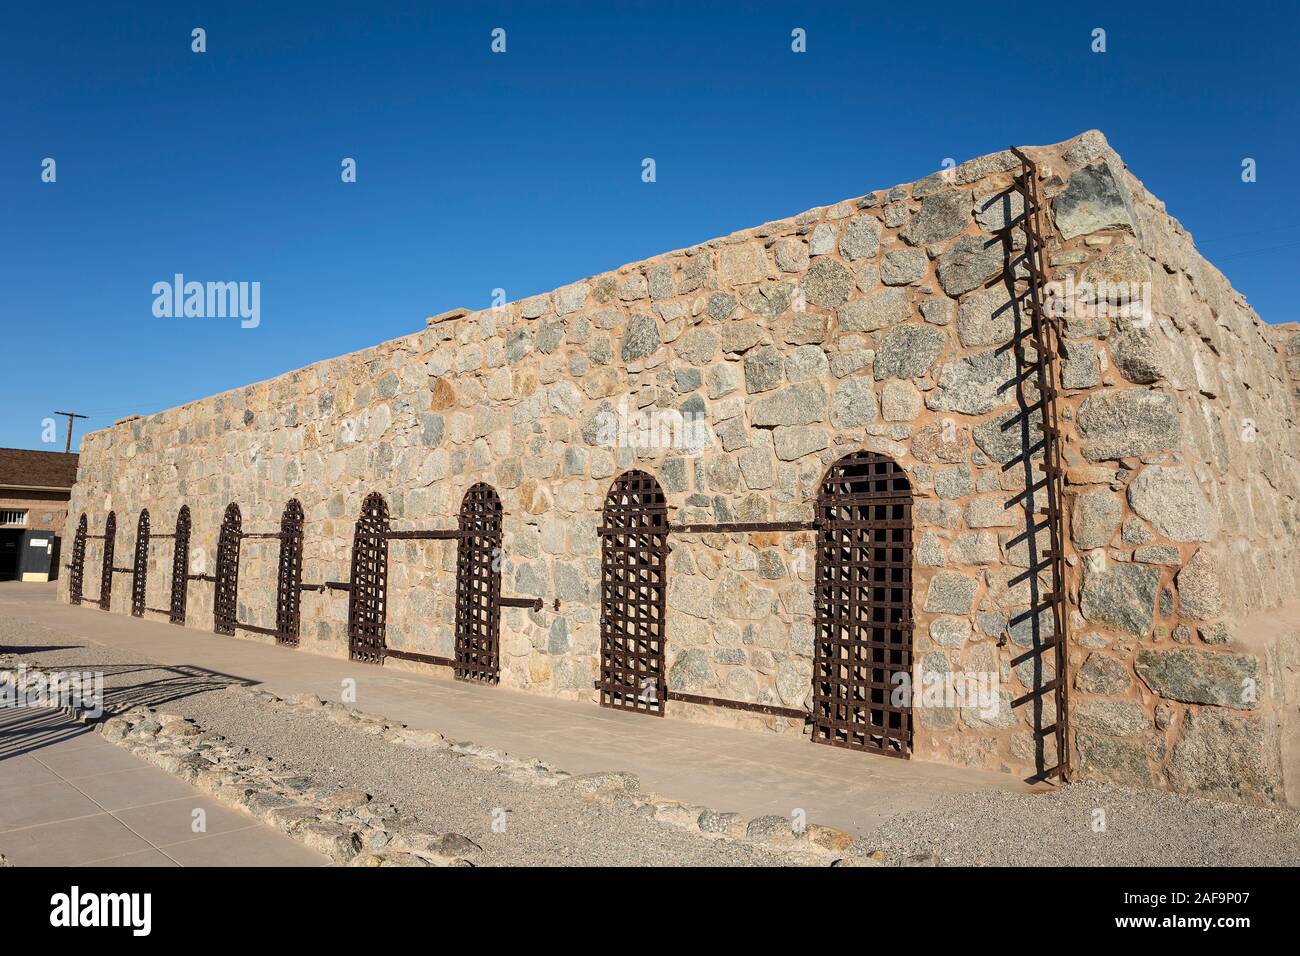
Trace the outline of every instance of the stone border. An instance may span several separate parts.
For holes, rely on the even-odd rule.
[[[767,815],[749,819],[738,813],[720,811],[701,805],[689,805],[641,790],[639,777],[627,771],[601,771],[575,775],[535,758],[519,758],[497,749],[468,742],[449,741],[439,732],[421,730],[305,693],[289,699],[234,684],[224,692],[249,695],[272,709],[299,714],[317,712],[338,726],[400,745],[423,749],[445,750],[463,755],[474,766],[532,786],[564,788],[585,801],[633,808],[640,815],[712,838],[759,844],[798,855],[804,865],[886,865],[883,850],[863,856],[845,857],[856,839],[845,831],[810,822],[801,833],[794,830],[788,817]]]
[[[188,718],[142,705],[98,719],[62,707],[76,721],[93,724],[106,740],[190,784],[225,805],[245,813],[340,864],[351,866],[475,866],[482,848],[460,833],[419,831],[414,817],[393,805],[373,806],[371,796],[358,788],[330,788],[279,764],[273,757],[254,754]],[[856,839],[845,831],[813,822],[797,832],[787,816],[765,815],[749,819],[740,814],[668,799],[642,790],[637,775],[624,771],[601,771],[575,775],[537,759],[522,758],[470,742],[449,741],[437,731],[421,730],[305,693],[287,699],[266,691],[230,684],[223,693],[248,696],[271,710],[298,714],[315,713],[342,728],[400,746],[457,753],[478,768],[530,786],[563,788],[581,800],[632,809],[642,816],[710,838],[755,844],[792,854],[795,865],[889,866],[883,851],[848,855]],[[908,860],[907,865],[940,865],[936,856]],[[0,655],[0,668],[16,667],[12,655]],[[23,661],[28,672],[43,670],[36,661]],[[20,691],[28,685],[9,677]]]

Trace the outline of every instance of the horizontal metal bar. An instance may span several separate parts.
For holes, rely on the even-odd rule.
[[[169,617],[171,612],[170,609],[148,607],[146,606],[143,610],[150,612],[169,615]]]
[[[786,718],[808,720],[812,716],[805,710],[723,699],[666,690],[665,695],[668,699],[689,703],[717,707]]]
[[[256,625],[248,624],[236,621],[233,627],[284,639],[292,639],[293,635],[282,632],[274,628],[270,628]]]
[[[502,607],[513,607],[528,608],[537,611],[541,611],[543,607],[543,602],[542,598],[509,597],[502,597],[498,599],[498,604]]]
[[[187,580],[203,581],[207,581],[212,583],[216,583],[216,578],[214,575],[204,574],[192,574],[187,576]]]
[[[456,667],[455,661],[449,658],[387,648],[383,652],[385,656],[420,663],[451,667]]]
[[[672,533],[703,533],[792,532],[817,530],[817,523],[808,521],[788,521],[784,522],[739,522],[672,524],[666,530]]]
[[[300,536],[296,534],[281,532],[266,532],[262,533],[250,532],[240,532],[239,537],[248,539],[292,538]]]
[[[118,567],[116,566],[111,569],[113,573],[134,573],[134,569],[127,567]]]
[[[451,530],[430,530],[390,531],[384,532],[383,536],[391,540],[444,540],[457,539],[462,537],[481,536],[485,535],[461,531],[457,529]]]

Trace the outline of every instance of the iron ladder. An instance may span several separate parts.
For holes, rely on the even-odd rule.
[[[1032,613],[1037,617],[1044,603],[1051,607],[1053,628],[1050,638],[1026,657],[1054,651],[1055,677],[1021,700],[1054,693],[1055,723],[1037,730],[1040,740],[1053,733],[1056,746],[1055,766],[1045,766],[1035,777],[1039,779],[1057,778],[1063,783],[1070,779],[1068,688],[1063,499],[1064,474],[1062,465],[1060,420],[1057,403],[1061,344],[1063,339],[1060,315],[1044,307],[1047,279],[1042,223],[1042,207],[1036,163],[1014,145],[1010,150],[1022,164],[1021,172],[1014,178],[1014,187],[1024,203],[1020,221],[1025,238],[1024,269],[1013,269],[1016,299],[1029,308],[1032,334],[1036,355],[1034,360],[1041,418],[1043,489],[1045,493],[1049,549],[1030,571],[1035,574],[1045,565],[1050,568],[1051,592],[1041,596]],[[1039,530],[1030,521],[1030,545]],[[1029,492],[1037,491],[1041,483],[1034,482]]]

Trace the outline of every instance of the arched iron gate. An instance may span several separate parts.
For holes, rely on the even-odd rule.
[[[169,621],[174,624],[183,625],[186,617],[187,595],[189,575],[189,547],[191,527],[191,516],[187,505],[182,505],[178,512],[174,537],[174,547],[172,567]]]
[[[233,502],[227,508],[219,537],[214,611],[216,632],[232,635],[239,629],[274,637],[277,643],[295,647],[299,642],[301,597],[304,512],[297,499],[290,499],[283,511],[279,531],[269,532],[242,531],[242,520],[238,507]],[[276,623],[274,627],[267,627],[238,620],[239,564],[243,539],[276,539],[279,543],[276,601]],[[323,585],[309,585],[312,590],[321,590]]]
[[[138,520],[132,574],[132,592],[131,615],[142,618],[146,608],[146,599],[148,560],[148,552],[150,540],[150,521],[148,509],[142,509]]]
[[[431,529],[392,530],[386,503],[379,493],[367,495],[354,534],[348,624],[350,658],[379,664],[389,657],[420,663],[452,667],[458,679],[494,683],[499,677],[499,608],[519,606],[541,611],[542,599],[501,597],[499,565],[502,511],[499,498],[491,487],[483,483],[470,489],[463,502],[459,528],[452,530]],[[451,540],[458,540],[456,658],[451,658],[386,647],[388,544],[390,540]]]
[[[81,605],[83,596],[85,554],[88,528],[87,514],[81,513],[74,537],[71,562],[69,566],[69,604],[74,605]]]
[[[657,481],[645,471],[631,470],[615,478],[602,509],[601,654],[600,705],[663,716],[667,692],[664,675],[666,566],[669,526],[666,497]]]
[[[242,517],[238,505],[232,502],[225,508],[218,541],[214,602],[214,632],[233,636],[236,623],[239,562],[242,534]]]
[[[282,513],[277,581],[277,603],[276,638],[279,643],[291,646],[299,644],[304,514],[300,501],[291,498]]]
[[[382,663],[385,649],[389,512],[383,496],[376,492],[366,496],[354,533],[348,618],[349,652],[351,659],[372,663]]]
[[[132,588],[132,615],[143,618],[145,612],[167,615],[171,623],[184,624],[188,576],[188,558],[190,519],[188,508],[183,504],[178,512],[175,533],[153,534],[151,528],[151,519],[147,509],[142,510],[137,530]],[[147,606],[147,588],[149,548],[154,541],[172,539],[174,548],[172,566],[169,606],[165,608]]]
[[[115,512],[110,511],[106,520],[103,541],[101,571],[101,587],[98,605],[101,610],[109,610],[111,606],[111,598],[114,568],[113,563],[115,556],[116,521]]]
[[[860,451],[835,461],[823,479],[817,502],[817,551],[815,581],[815,638],[813,684],[812,739],[825,744],[907,757],[912,741],[910,690],[913,625],[912,610],[912,493],[906,473],[894,461],[873,452]],[[898,673],[908,675],[897,700],[893,698]]]
[[[484,483],[477,483],[468,490],[463,499],[459,517],[460,536],[457,549],[455,656],[455,677],[464,680],[495,683],[499,681],[499,605],[501,590],[502,503],[494,488]]]

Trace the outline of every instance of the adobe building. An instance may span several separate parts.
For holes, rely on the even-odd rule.
[[[0,581],[45,582],[57,575],[60,539],[67,517],[68,503],[76,477],[78,458],[76,454],[0,448]]]
[[[494,310],[445,312],[398,340],[87,435],[65,535],[77,541],[63,599],[383,666],[411,668],[670,719],[718,722],[884,755],[1000,770],[1032,779],[1096,778],[1269,804],[1296,798],[1300,646],[1295,625],[1300,448],[1295,427],[1300,335],[1262,322],[1095,130],[1055,146],[999,152],[923,178],[596,275]]]

